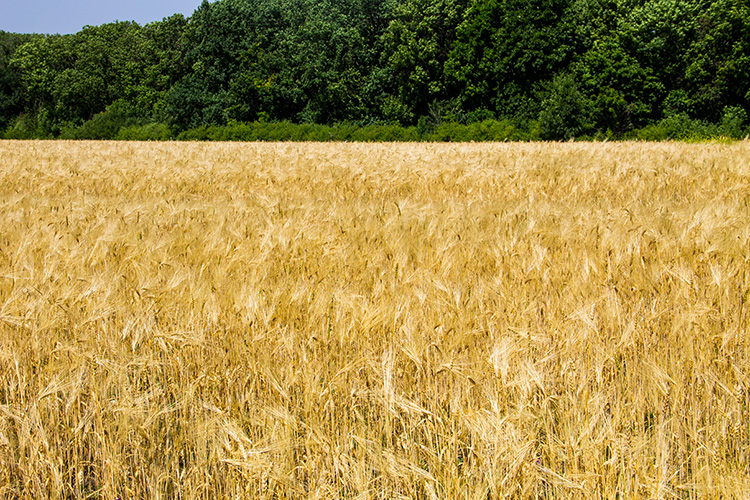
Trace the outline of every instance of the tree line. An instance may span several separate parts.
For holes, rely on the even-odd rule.
[[[77,138],[260,138],[276,132],[280,138],[388,138],[449,140],[460,139],[568,139],[572,137],[683,138],[691,134],[745,137],[750,106],[750,0],[220,0],[210,3],[205,0],[189,18],[177,15],[143,26],[127,21],[87,27],[72,35],[37,35],[0,32],[0,134],[7,138],[54,137]]]

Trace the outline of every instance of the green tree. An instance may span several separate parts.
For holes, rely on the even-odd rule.
[[[699,16],[706,5],[706,0],[642,0],[638,3],[632,2],[624,4],[629,6],[621,9],[622,18],[619,29],[621,39],[630,53],[634,55],[642,66],[651,69],[654,75],[665,87],[666,91],[682,86],[686,61],[684,56],[695,38]]]
[[[593,125],[591,118],[592,110],[592,104],[589,100],[579,89],[578,84],[573,76],[569,74],[560,74],[554,78],[550,86],[547,96],[542,102],[542,108],[539,118],[541,138],[556,140],[560,139],[568,140],[590,130]]]
[[[254,80],[260,83],[262,93],[270,98],[268,111],[277,116],[303,122],[327,123],[367,119],[371,116],[376,105],[377,89],[372,76],[380,51],[379,36],[384,24],[381,20],[383,6],[381,2],[352,0],[344,2],[328,0],[285,0],[282,11],[288,13],[284,24],[286,28],[277,32],[275,37],[259,47],[265,52],[258,54],[260,62],[252,73]]]
[[[684,53],[685,64],[684,89],[689,96],[689,111],[698,118],[715,122],[722,119],[723,110],[728,107],[741,107],[746,113],[750,108],[750,6],[746,0],[717,0],[701,11],[696,20],[696,38]]]
[[[578,43],[568,18],[569,4],[568,0],[476,0],[467,12],[465,19],[458,27],[457,39],[445,69],[459,87],[461,100],[466,109],[486,108],[495,111],[499,116],[510,117],[516,116],[535,117],[539,111],[539,96],[556,73],[566,68],[575,55]]]
[[[28,112],[47,117],[57,124],[79,124],[102,112],[111,104],[119,100],[127,102],[129,110],[142,116],[150,116],[176,77],[168,68],[179,57],[174,43],[185,20],[180,16],[145,28],[130,22],[105,24],[100,26],[88,26],[74,35],[37,37],[19,48],[10,63],[20,71]]]
[[[635,2],[627,0],[577,0],[571,6],[570,19],[576,30],[576,38],[579,43],[578,56],[568,69],[576,81],[579,90],[589,101],[593,126],[601,131],[610,130],[618,135],[637,127],[643,126],[656,116],[665,89],[649,66],[644,66],[632,44],[632,28],[627,20]]]
[[[445,73],[445,65],[449,58],[456,39],[456,29],[463,20],[464,14],[469,5],[469,0],[404,0],[394,6],[392,14],[393,18],[383,34],[382,76],[388,80],[384,85],[390,97],[384,101],[380,111],[387,117],[400,121],[409,121],[418,116],[427,116],[433,103],[450,100],[454,97]]]
[[[305,122],[325,123],[343,120],[362,120],[372,116],[378,96],[372,69],[380,53],[379,37],[384,27],[382,19],[383,5],[379,0],[220,0],[213,3],[204,2],[193,15],[186,34],[185,75],[170,91],[167,109],[173,123],[182,128],[225,122],[230,119],[248,121],[261,116]]]
[[[223,0],[212,3],[204,0],[192,16],[185,30],[183,42],[183,53],[179,72],[182,76],[172,87],[166,97],[165,114],[171,122],[181,128],[196,127],[201,125],[226,122],[229,103],[228,90],[231,80],[239,69],[242,55],[253,43],[255,1]]]
[[[32,35],[22,35],[0,31],[0,131],[8,126],[24,109],[24,104],[21,82],[21,73],[19,68],[10,66],[10,62],[14,55],[18,47],[30,41],[33,37]]]
[[[10,61],[10,65],[18,70],[21,76],[21,84],[26,104],[26,111],[36,116],[43,114],[50,114],[55,111],[55,95],[57,87],[56,83],[58,75],[67,68],[71,67],[74,61],[71,45],[71,36],[66,36],[55,35],[47,37],[38,37],[19,47]]]
[[[165,120],[166,96],[168,92],[184,74],[184,69],[181,63],[184,51],[183,38],[189,21],[181,14],[176,14],[160,21],[145,25],[140,31],[139,36],[143,38],[142,46],[145,52],[142,57],[143,70],[142,77],[137,81],[134,89],[135,93],[135,100],[132,104],[140,114],[151,117],[156,120]]]
[[[633,56],[629,55],[617,41],[612,39],[600,42],[582,56],[577,64],[572,67],[582,92],[591,100],[592,110],[592,118],[596,127],[602,130],[609,129],[618,134],[646,124],[653,118],[660,98],[663,92],[663,86],[652,74],[649,68],[643,68]]]

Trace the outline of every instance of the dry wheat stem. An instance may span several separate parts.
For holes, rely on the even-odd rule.
[[[679,144],[227,144],[40,142],[0,142],[0,498],[268,498],[499,498],[746,498],[750,487],[750,347],[748,343],[750,208],[750,144]]]

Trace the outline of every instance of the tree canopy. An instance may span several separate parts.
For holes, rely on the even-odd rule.
[[[524,125],[545,139],[563,139],[583,135],[621,136],[662,123],[701,123],[735,135],[746,133],[750,98],[750,0],[218,0],[211,3],[204,1],[188,19],[179,14],[145,26],[127,21],[87,27],[72,35],[29,35],[0,32],[0,135],[45,137],[116,134],[121,128],[159,125],[173,135],[192,129],[240,123],[281,122],[304,124],[398,125],[432,133],[445,122],[469,126],[489,119]]]

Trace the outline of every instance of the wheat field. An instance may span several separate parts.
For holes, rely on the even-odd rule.
[[[748,339],[750,282],[750,144],[599,143],[529,144],[236,144],[57,142],[0,142],[0,499],[657,499],[750,498],[750,347]]]

